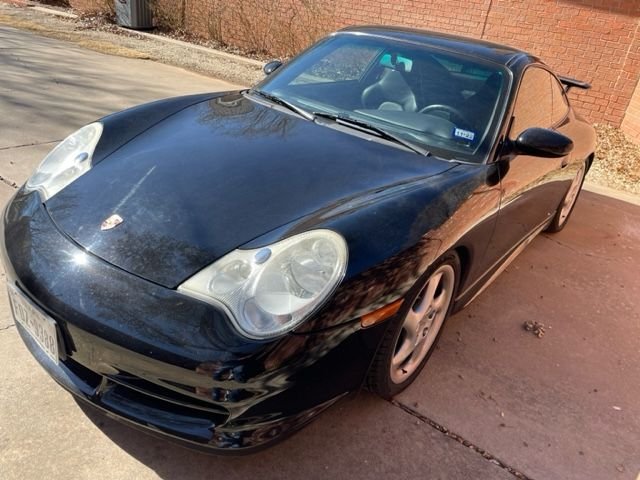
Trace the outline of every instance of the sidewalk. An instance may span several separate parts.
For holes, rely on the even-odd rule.
[[[248,86],[256,83],[264,77],[262,70],[262,62],[203,47],[145,33],[120,29],[120,33],[82,28],[74,19],[51,14],[53,9],[47,7],[37,9],[12,5],[0,0],[0,24],[31,31],[40,35],[73,42],[85,48],[104,53],[130,58],[147,59],[187,69],[199,73],[240,85]]]

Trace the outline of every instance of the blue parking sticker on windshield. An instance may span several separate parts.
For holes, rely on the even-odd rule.
[[[455,128],[453,133],[455,137],[460,138],[471,141],[473,141],[475,137],[475,132],[462,129],[458,128]]]

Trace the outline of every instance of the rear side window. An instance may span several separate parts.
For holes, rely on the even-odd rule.
[[[552,121],[554,126],[564,119],[568,113],[568,103],[564,93],[564,89],[557,79],[550,75],[551,79],[552,103]]]
[[[553,96],[551,86],[552,75],[544,69],[535,67],[529,67],[524,74],[520,86],[514,109],[514,119],[512,127],[512,138],[515,138],[526,129],[534,127],[549,128],[553,126]]]

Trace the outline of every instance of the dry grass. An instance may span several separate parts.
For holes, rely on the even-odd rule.
[[[148,54],[112,43],[93,39],[89,39],[85,36],[78,32],[59,29],[34,22],[16,16],[0,14],[0,24],[20,29],[30,30],[44,36],[72,42],[77,44],[82,47],[102,53],[120,56],[128,58],[145,59],[150,59]]]
[[[322,0],[292,0],[285,2],[281,0],[205,0],[192,2],[161,0],[150,0],[157,26],[167,35],[179,37],[190,34],[202,41],[212,41],[219,46],[229,46],[240,49],[248,56],[288,58],[335,29],[335,3]],[[189,19],[197,20],[204,28],[188,28]]]
[[[596,151],[596,158],[587,178],[589,182],[624,191],[628,193],[640,195],[640,145],[633,142],[618,128],[603,124],[596,124],[595,126],[598,137],[598,145]]]
[[[39,35],[47,36],[68,41],[99,52],[137,59],[149,59],[204,74],[236,84],[245,86],[254,84],[264,77],[261,65],[240,61],[211,52],[202,51],[146,37],[141,37],[135,32],[123,29],[107,22],[109,13],[88,15],[76,20],[49,15],[37,10],[11,6],[0,0],[0,24],[16,27],[21,29],[30,30]]]

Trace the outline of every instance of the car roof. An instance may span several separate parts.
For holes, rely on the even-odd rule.
[[[411,42],[476,56],[491,61],[506,65],[512,63],[515,59],[528,57],[533,61],[537,60],[526,52],[508,46],[486,41],[460,36],[425,30],[401,27],[364,25],[366,26],[348,27],[336,32],[340,34],[348,33],[355,34],[364,34],[377,37]]]

